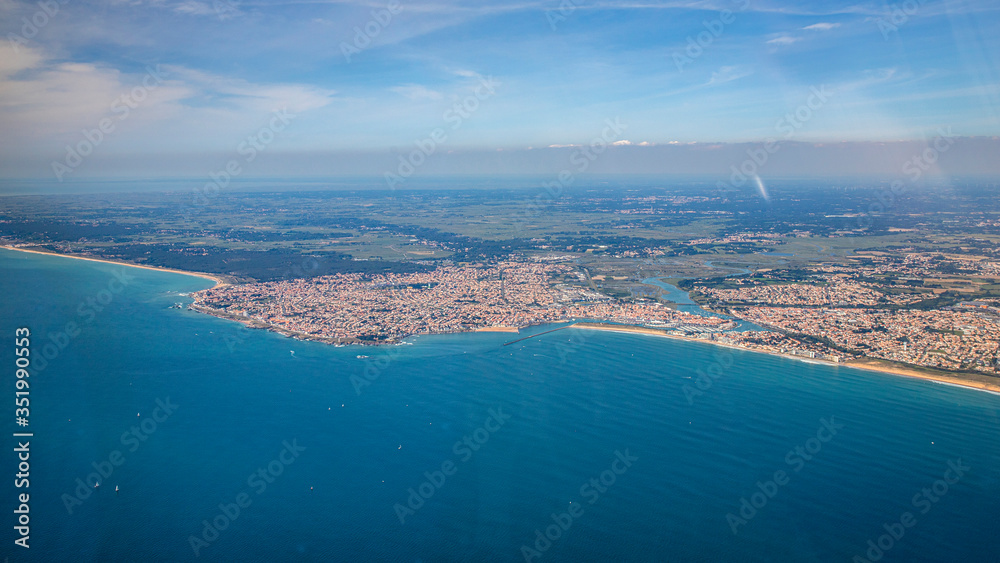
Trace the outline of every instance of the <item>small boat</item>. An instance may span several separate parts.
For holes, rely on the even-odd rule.
[[[117,484],[115,489],[116,495],[119,491],[119,487]]]
[[[95,490],[97,488],[99,488],[100,484],[101,483],[97,482],[96,483],[94,486]]]

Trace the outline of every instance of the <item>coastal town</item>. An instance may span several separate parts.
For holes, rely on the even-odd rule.
[[[942,310],[928,311],[910,310],[892,311],[849,308],[751,307],[741,311],[744,318],[762,326],[775,328],[786,334],[805,335],[829,344],[814,344],[822,357],[844,355],[843,349],[849,356],[876,358],[920,366],[953,370],[972,370],[994,374],[998,373],[998,336],[1000,332],[1000,309],[983,303],[969,305],[961,310]]]
[[[697,288],[699,297],[725,309],[726,315],[696,315],[678,310],[656,299],[614,299],[587,286],[585,274],[572,265],[544,260],[508,261],[485,265],[442,265],[428,272],[377,275],[345,274],[272,282],[219,286],[194,294],[196,310],[300,338],[340,344],[395,343],[410,335],[481,331],[512,331],[537,324],[574,321],[596,321],[684,338],[692,338],[759,351],[836,362],[873,358],[929,368],[997,374],[1000,309],[996,302],[971,302],[941,309],[924,310],[907,308],[928,298],[925,293],[888,290],[897,280],[878,285],[856,280],[889,271],[879,264],[846,271],[831,266],[817,270],[823,283],[768,283],[730,289]],[[908,260],[902,274],[928,276],[931,272],[916,270],[916,260]],[[739,321],[752,323],[737,329]]]
[[[997,283],[998,263],[981,257],[931,255],[926,253],[909,252],[898,256],[885,253],[862,253],[855,264],[820,264],[792,279],[763,270],[752,277],[726,281],[727,287],[698,287],[695,295],[700,303],[776,332],[773,336],[745,335],[731,339],[749,347],[762,347],[826,360],[877,359],[934,369],[999,374],[1000,299],[942,301],[944,294],[973,295],[979,288]]]
[[[711,332],[732,328],[733,322],[718,317],[694,315],[674,310],[655,300],[625,302],[610,298],[589,288],[558,280],[579,279],[570,266],[540,262],[518,262],[508,261],[488,266],[442,266],[425,273],[379,275],[367,277],[356,274],[341,274],[316,278],[218,287],[195,294],[194,309],[304,338],[340,343],[392,343],[410,335],[461,332],[480,330],[511,330],[544,323],[584,319],[667,328],[687,332]]]
[[[862,189],[830,187],[799,188],[759,209],[759,201],[732,192],[723,201],[699,184],[666,188],[656,184],[623,191],[607,188],[564,193],[538,214],[529,192],[450,190],[382,195],[345,192],[241,195],[239,199],[219,199],[200,222],[181,216],[148,222],[147,210],[167,213],[173,203],[158,196],[136,194],[121,198],[119,219],[105,222],[106,202],[100,198],[74,198],[61,213],[39,213],[29,200],[10,199],[11,210],[0,223],[0,242],[18,250],[55,253],[197,274],[222,281],[215,288],[194,294],[193,309],[292,337],[342,345],[396,344],[411,335],[483,331],[517,331],[545,323],[602,323],[618,330],[641,331],[805,359],[968,378],[996,376],[1000,310],[1000,222],[987,197],[977,201],[957,192],[945,199],[913,193],[915,213],[898,216],[872,230],[859,225],[858,211],[870,203]]]

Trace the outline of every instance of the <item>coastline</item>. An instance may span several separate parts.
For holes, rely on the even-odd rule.
[[[950,376],[925,373],[913,368],[901,367],[880,364],[878,359],[865,359],[861,360],[854,360],[841,364],[852,368],[883,373],[905,377],[920,379],[993,393],[1000,394],[1000,384],[964,378],[960,375]]]
[[[919,379],[981,391],[1000,394],[1000,381],[996,382],[981,380],[991,376],[975,374],[961,374],[949,375],[922,371],[919,366],[896,365],[892,362],[875,358],[852,360],[840,363],[723,343],[717,341],[673,334],[664,329],[631,325],[622,325],[583,321],[570,324],[566,328],[574,327],[582,329],[648,335],[702,343],[754,353],[758,353],[835,367],[839,366],[903,377]],[[134,264],[120,261],[33,250],[5,245],[0,245],[3,249],[34,254],[61,257],[191,276],[210,280],[215,283],[215,288],[231,285],[228,281],[218,275],[159,267]],[[195,305],[191,308],[205,314],[241,323],[253,328],[265,329],[288,337],[329,343],[363,345],[394,344],[394,342],[375,343],[364,341],[338,342],[265,325],[247,322],[241,319],[221,314],[215,310]],[[519,327],[498,326],[475,329],[470,332],[500,332],[519,333]]]
[[[840,366],[898,376],[918,379],[957,386],[996,394],[1000,394],[1000,381],[995,383],[964,377],[959,373],[954,376],[942,375],[920,371],[918,367],[905,367],[892,365],[879,359],[852,360],[840,363],[745,347],[709,340],[671,334],[659,329],[626,325],[614,325],[594,323],[574,323],[572,327],[590,330],[600,330],[624,333],[643,334],[703,343],[754,353],[759,353],[811,363],[817,363],[832,367]]]
[[[212,287],[214,288],[227,286],[231,284],[221,277],[211,274],[174,269],[134,264],[125,262],[105,259],[71,255],[53,252],[47,252],[3,245],[0,248],[15,251],[50,256],[60,257],[118,265],[156,271],[173,273],[208,279],[214,281],[216,285]]]

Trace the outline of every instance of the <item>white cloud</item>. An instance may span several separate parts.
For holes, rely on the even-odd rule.
[[[217,13],[213,7],[206,3],[193,0],[187,0],[178,4],[174,7],[174,11],[184,14],[197,15],[213,15]]]
[[[249,82],[243,79],[222,76],[172,65],[165,65],[170,77],[186,85],[194,91],[192,98],[200,106],[205,104],[222,110],[238,112],[244,111],[261,112],[269,112],[284,108],[294,112],[306,111],[323,107],[329,103],[336,92],[307,85],[287,83],[262,84]]]
[[[120,72],[115,69],[88,63],[49,62],[40,50],[23,47],[16,54],[8,45],[0,45],[0,76],[3,80],[0,86],[0,131],[4,132],[0,139],[12,144],[19,138],[24,140],[44,138],[66,132],[78,132],[82,126],[93,126],[101,118],[109,115],[111,104],[134,86],[127,86]],[[162,97],[165,89],[172,99],[179,93],[173,86],[164,85],[155,92],[157,98]],[[142,84],[140,77],[135,84]]]
[[[801,38],[791,36],[787,35],[782,35],[766,41],[767,44],[772,45],[787,45],[792,44],[801,40]]]
[[[20,47],[14,48],[13,43],[8,45],[0,44],[0,80],[4,80],[16,73],[24,70],[34,68],[39,65],[43,58],[39,50],[26,47]],[[4,88],[5,84],[0,83],[0,88]]]
[[[414,84],[408,84],[390,88],[389,90],[415,101],[426,100],[439,100],[444,97],[440,92],[429,89],[425,86]]]
[[[752,74],[751,71],[735,66],[724,66],[713,72],[707,85],[714,85],[729,82]]]
[[[176,4],[167,5],[160,0],[155,0],[153,3],[167,6],[177,13],[195,16],[212,16],[217,17],[221,20],[226,20],[243,14],[239,8],[239,3],[234,0],[184,0]]]
[[[838,23],[821,22],[814,24],[801,28],[804,30],[817,31],[827,31],[838,27],[841,25]]]
[[[249,124],[256,124],[271,112],[285,108],[294,114],[325,106],[332,101],[335,92],[301,84],[259,84],[170,65],[157,65],[149,70],[126,73],[107,65],[55,61],[41,50],[21,46],[16,53],[9,44],[0,43],[0,149],[10,149],[33,145],[58,151],[65,142],[79,137],[81,129],[94,129],[102,119],[112,118],[116,125],[114,138],[129,138],[129,131],[144,142],[176,142],[179,135],[186,140],[215,136],[237,139],[244,134]],[[123,105],[128,105],[127,121],[123,116]],[[130,103],[123,103],[124,95]]]

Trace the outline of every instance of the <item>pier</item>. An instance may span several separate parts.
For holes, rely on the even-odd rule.
[[[575,323],[567,325],[527,336],[508,342],[504,343],[503,346],[507,346],[518,342],[546,334],[557,331],[562,330],[574,326]]]

